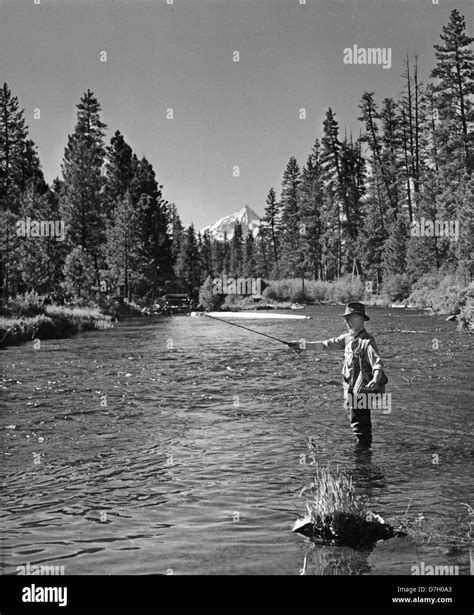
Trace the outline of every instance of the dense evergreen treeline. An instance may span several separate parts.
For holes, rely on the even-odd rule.
[[[77,106],[77,122],[65,148],[60,177],[49,186],[44,180],[36,147],[29,138],[23,111],[6,83],[0,91],[0,220],[2,229],[0,272],[3,298],[27,291],[89,299],[100,290],[115,294],[118,288],[126,297],[149,302],[168,291],[187,291],[195,297],[207,276],[227,275],[251,277],[333,280],[352,271],[379,284],[398,276],[409,282],[432,270],[456,272],[469,279],[473,248],[472,206],[474,193],[472,174],[474,164],[473,125],[474,63],[464,18],[454,9],[435,49],[436,64],[428,83],[421,83],[416,62],[407,58],[400,98],[377,100],[373,92],[364,92],[359,105],[360,137],[343,138],[333,109],[327,111],[321,140],[316,139],[303,167],[291,156],[284,172],[280,199],[272,187],[267,194],[263,224],[257,237],[243,235],[238,224],[230,241],[219,242],[195,232],[194,227],[184,228],[174,204],[167,202],[150,161],[135,154],[118,129],[107,146],[100,104],[92,92],[87,91]],[[419,219],[458,222],[458,237],[419,237],[410,235],[411,224]],[[60,221],[66,226],[64,242],[34,225],[34,221]],[[19,222],[28,220],[29,241],[19,233]]]

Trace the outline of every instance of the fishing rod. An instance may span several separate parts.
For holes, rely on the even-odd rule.
[[[279,342],[284,344],[290,346],[289,342],[282,340],[278,338],[262,332],[246,327],[242,325],[218,318],[215,317],[203,312],[202,315],[215,320],[219,322],[223,322],[230,325],[238,327],[257,334],[261,335]]]

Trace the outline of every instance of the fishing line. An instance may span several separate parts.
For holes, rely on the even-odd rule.
[[[242,325],[218,318],[215,317],[203,312],[202,315],[217,321],[241,328],[254,333],[261,335],[279,342],[284,344],[290,346],[289,342],[280,339],[265,333],[246,327]]]

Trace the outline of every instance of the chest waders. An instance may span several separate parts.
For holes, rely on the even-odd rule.
[[[369,392],[364,387],[372,378],[372,369],[366,356],[366,349],[371,340],[364,340],[359,337],[360,333],[356,338],[348,342],[351,346],[351,374],[350,378],[344,377],[343,381],[344,395],[344,405],[347,410],[352,430],[360,446],[366,448],[370,447],[372,442],[371,401]],[[353,346],[357,339],[357,348]],[[382,387],[377,390],[380,391]]]

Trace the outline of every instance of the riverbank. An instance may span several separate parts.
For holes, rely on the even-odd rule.
[[[88,331],[107,329],[113,327],[113,323],[122,319],[143,316],[140,306],[119,297],[112,299],[102,300],[99,304],[81,305],[68,304],[62,305],[52,303],[50,296],[40,295],[33,291],[11,298],[1,306],[0,315],[0,348],[13,345],[17,345],[33,340],[60,339],[65,338]]]
[[[303,289],[301,280],[289,279],[266,281],[266,287],[260,299],[235,295],[222,296],[219,303],[214,295],[210,298],[212,305],[202,307],[221,311],[291,309],[301,309],[309,305],[327,305],[342,306],[352,300],[362,301],[369,307],[379,307],[391,309],[413,309],[428,315],[444,315],[450,320],[457,321],[459,331],[474,333],[474,283],[469,284],[454,275],[429,274],[424,276],[414,283],[410,285],[404,277],[393,279],[377,293],[370,292],[358,277],[346,276],[334,281],[305,281]]]
[[[32,316],[0,317],[0,348],[13,345],[17,345],[34,340],[58,339],[65,338],[87,331],[105,329],[113,327],[111,315],[104,314],[97,308],[68,308],[52,305],[45,308],[43,313]]]
[[[220,311],[263,310],[287,309],[301,310],[310,305],[342,306],[352,300],[361,300],[369,307],[380,307],[392,309],[415,309],[427,315],[446,315],[448,320],[457,320],[457,330],[474,334],[474,282],[467,285],[453,275],[437,276],[430,275],[422,278],[411,286],[404,286],[405,282],[401,280],[389,287],[383,288],[379,294],[369,293],[360,279],[347,276],[331,282],[323,281],[305,281],[304,290],[300,280],[292,279],[269,281],[260,299],[235,295],[226,295],[216,305],[216,297],[212,296],[212,309]],[[156,314],[154,310],[149,310],[131,302],[122,301],[88,307],[45,305],[44,300],[33,292],[10,301],[0,314],[0,348],[24,343],[36,339],[40,340],[65,338],[87,331],[111,328],[115,320]],[[199,309],[209,309],[211,306],[201,305]]]
[[[264,290],[262,302],[279,303],[287,301],[308,305],[342,305],[352,300],[362,301],[369,307],[399,308],[416,309],[423,313],[437,315],[443,315],[458,322],[458,330],[474,333],[474,282],[469,283],[461,277],[453,274],[430,273],[423,276],[413,284],[403,275],[391,277],[377,293],[368,292],[366,287],[358,277],[346,276],[334,281],[305,281],[304,290],[300,280],[289,280],[268,281],[268,287]],[[237,307],[233,300],[233,310]]]

